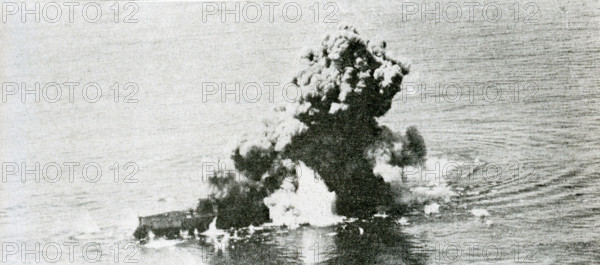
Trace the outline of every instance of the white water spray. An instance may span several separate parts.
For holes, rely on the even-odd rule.
[[[329,226],[341,222],[344,218],[333,213],[333,208],[336,198],[335,192],[330,192],[324,182],[316,172],[300,161],[296,167],[296,171],[298,178],[298,187],[294,192],[294,187],[292,183],[288,181],[284,182],[279,190],[275,191],[272,195],[264,199],[264,203],[269,209],[270,217],[274,225],[284,225],[291,229],[294,229],[303,224],[308,224],[314,226]]]

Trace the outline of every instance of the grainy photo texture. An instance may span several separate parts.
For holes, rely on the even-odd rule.
[[[600,5],[597,1],[505,0],[401,0],[361,1],[339,0],[264,1],[144,0],[102,1],[0,0],[0,244],[0,264],[522,264],[600,264],[600,71]]]

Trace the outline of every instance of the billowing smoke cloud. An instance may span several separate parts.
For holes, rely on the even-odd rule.
[[[366,217],[382,209],[391,212],[398,210],[394,203],[396,195],[385,180],[397,175],[389,172],[411,165],[422,163],[426,154],[424,141],[415,128],[409,128],[404,136],[380,125],[376,119],[386,113],[391,107],[393,98],[400,90],[401,81],[409,70],[404,64],[387,56],[385,43],[373,44],[361,38],[354,28],[344,27],[335,33],[326,37],[318,48],[306,52],[303,57],[308,66],[293,79],[293,83],[304,93],[298,102],[277,109],[277,118],[266,123],[261,137],[242,140],[232,155],[236,169],[248,178],[246,182],[237,182],[230,178],[212,181],[220,192],[213,196],[218,204],[219,217],[217,225],[221,227],[236,227],[268,221],[268,210],[263,199],[276,192],[280,194],[282,189],[288,192],[298,189],[298,178],[309,177],[298,174],[297,166],[306,167],[315,171],[325,183],[327,188],[337,196],[334,207],[335,213],[350,217]],[[265,201],[274,209],[277,200],[271,197]]]

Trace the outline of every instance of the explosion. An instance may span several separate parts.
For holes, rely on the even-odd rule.
[[[337,215],[350,217],[366,217],[382,210],[392,213],[399,213],[401,207],[393,200],[400,195],[390,187],[390,182],[403,167],[423,163],[426,151],[423,139],[414,127],[409,128],[404,136],[379,124],[376,118],[381,117],[391,108],[393,97],[400,91],[403,78],[408,72],[408,67],[402,63],[386,56],[386,42],[375,45],[361,38],[354,28],[344,27],[337,32],[326,37],[318,48],[306,52],[303,57],[308,66],[291,81],[304,93],[297,102],[277,109],[277,119],[266,122],[261,137],[242,140],[234,151],[232,157],[236,170],[246,177],[246,181],[236,181],[233,176],[216,176],[210,179],[215,192],[211,195],[217,207],[219,216],[217,226],[225,228],[260,224],[275,219],[285,220],[298,217],[299,222],[311,222],[300,217],[315,209],[299,205],[305,203],[318,205],[323,200],[331,200],[330,213],[319,213],[335,220]],[[300,185],[307,182],[303,178],[319,181],[326,186],[325,195],[317,196]],[[300,193],[309,196],[312,202],[305,202]],[[285,216],[290,218],[277,218],[272,215]],[[304,174],[309,169],[315,173]],[[290,225],[288,220],[279,222]],[[317,185],[313,189],[320,190]]]

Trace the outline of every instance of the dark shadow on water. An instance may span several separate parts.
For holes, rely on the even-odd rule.
[[[213,246],[202,246],[207,250],[203,252],[210,264],[349,264],[425,264],[427,260],[427,255],[414,244],[411,236],[401,232],[400,227],[391,220],[376,218],[372,220],[341,224],[335,227],[322,228],[304,227],[292,231],[272,230],[259,232],[250,237],[232,243],[223,251],[214,252]]]
[[[400,227],[390,220],[377,218],[366,222],[358,222],[339,227],[340,232],[335,239],[338,255],[335,257],[326,261],[325,264],[425,264],[427,260],[427,256],[414,244],[411,236],[401,232]],[[360,235],[360,229],[364,231]]]

